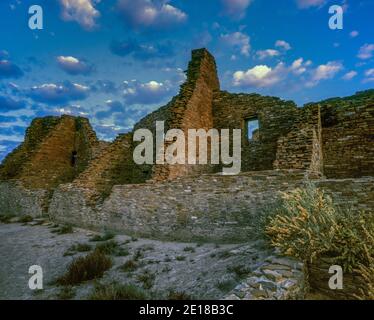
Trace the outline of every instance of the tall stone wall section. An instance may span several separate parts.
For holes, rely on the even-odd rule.
[[[86,168],[94,153],[93,149],[98,145],[96,135],[89,124],[87,119],[69,116],[49,117],[35,120],[26,134],[25,142],[17,149],[6,158],[0,171],[0,180],[18,179],[26,187],[32,189],[43,189],[52,190],[59,184],[71,181],[81,172]],[[13,165],[19,163],[19,167],[12,170],[15,172],[10,175],[7,169],[10,163]],[[23,159],[22,163],[18,159]],[[73,152],[75,156],[73,161]]]
[[[323,167],[322,140],[322,132],[320,110],[319,105],[315,105],[313,106],[308,106],[299,110],[299,115],[295,121],[289,133],[279,138],[278,143],[276,157],[274,164],[274,169],[299,169],[304,170],[312,177],[317,177],[322,175]]]
[[[321,107],[322,121],[323,157],[324,159],[324,174],[329,178],[343,178],[367,176],[374,176],[374,89],[369,91],[358,93],[353,96],[341,99],[340,98],[327,100],[320,103]]]
[[[299,111],[294,103],[289,101],[282,101],[281,99],[273,97],[266,97],[256,94],[232,94],[224,91],[216,94],[214,98],[213,108],[214,128],[231,129],[242,129],[242,171],[248,171],[269,170],[273,169],[273,163],[276,159],[278,139],[289,132],[294,124],[299,115]],[[246,119],[252,119],[257,118],[260,126],[258,139],[251,141],[247,139],[247,131],[245,127]]]
[[[0,180],[17,179],[20,175],[25,164],[30,161],[33,156],[37,151],[41,143],[56,126],[60,121],[61,119],[54,117],[47,117],[43,118],[37,118],[32,121],[31,125],[27,128],[25,136],[24,142],[20,145],[4,159],[0,166]]]
[[[12,212],[16,214],[24,214],[39,215],[47,212],[49,201],[54,189],[61,184],[73,181],[88,165],[92,158],[97,154],[100,144],[87,119],[78,117],[63,116],[61,117],[50,117],[35,119],[27,130],[25,140],[20,146],[5,159],[0,170],[0,183],[1,187],[0,208],[4,211]]]
[[[192,53],[192,58],[189,64],[187,72],[187,81],[182,85],[178,96],[173,100],[169,110],[170,114],[167,122],[167,128],[176,129],[180,129],[184,132],[186,139],[186,144],[185,153],[188,154],[187,138],[188,134],[188,129],[201,129],[208,130],[213,128],[213,120],[212,111],[213,93],[219,90],[219,82],[214,57],[206,50],[194,50]],[[156,181],[161,181],[187,175],[196,175],[209,172],[211,169],[209,165],[190,165],[186,164],[169,165],[167,164],[154,166],[153,171],[152,179]],[[174,142],[165,142],[165,150],[168,146]]]
[[[146,182],[147,174],[142,171],[133,161],[133,146],[132,142],[133,138],[132,133],[128,133],[117,137],[114,142],[105,148],[99,157],[92,161],[87,169],[75,179],[71,185],[75,187],[80,187],[84,189],[87,200],[94,205],[98,201],[105,199],[110,193],[114,184],[129,184]],[[65,187],[69,188],[69,184]]]

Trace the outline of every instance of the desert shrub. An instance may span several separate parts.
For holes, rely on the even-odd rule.
[[[236,266],[231,266],[227,268],[227,271],[234,273],[235,275],[238,279],[242,279],[249,275],[251,272],[251,270],[245,266],[243,265],[234,265]]]
[[[72,261],[68,268],[67,272],[55,281],[60,285],[75,285],[81,283],[85,281],[96,279],[102,277],[105,271],[111,268],[112,264],[112,260],[101,252],[95,250],[95,251],[83,257],[80,257]]]
[[[16,216],[12,214],[1,214],[0,217],[0,222],[3,223],[10,223],[10,220]]]
[[[31,222],[33,221],[33,217],[29,216],[31,215],[26,215],[21,217],[20,217],[18,221],[18,222],[22,223],[26,223]]]
[[[78,243],[73,245],[64,253],[64,256],[70,256],[75,254],[79,252],[87,252],[91,250],[93,248],[88,244],[82,243]]]
[[[134,254],[134,260],[137,261],[144,258],[144,253],[141,249],[137,249]]]
[[[120,268],[120,270],[124,272],[131,272],[135,271],[138,267],[139,266],[137,262],[133,260],[127,260]]]
[[[96,235],[91,238],[90,241],[94,242],[98,242],[110,240],[114,238],[115,236],[116,235],[112,232],[107,231],[107,232],[104,233],[104,235]]]
[[[145,270],[141,275],[140,273],[137,277],[137,280],[143,283],[144,290],[145,289],[149,289],[153,287],[155,278],[155,274],[151,273],[149,270]]]
[[[223,280],[216,283],[216,287],[221,291],[224,292],[228,292],[232,290],[236,285],[236,281],[232,280]]]
[[[218,253],[218,257],[222,259],[226,259],[232,256],[232,254],[229,250],[225,250],[223,251],[222,251]]]
[[[325,256],[333,258],[337,264],[344,266],[345,270],[351,272],[361,264],[369,268],[374,252],[374,219],[372,215],[350,210],[338,210],[333,204],[332,199],[321,190],[310,184],[303,189],[297,189],[288,193],[283,193],[281,205],[276,211],[266,228],[266,232],[273,246],[278,248],[285,254],[311,263],[320,257]]]
[[[57,298],[60,300],[69,300],[74,298],[75,294],[75,290],[70,286],[64,286],[64,288],[63,286],[59,292],[58,291]]]
[[[299,188],[288,193],[282,193],[282,200],[279,207],[275,211],[266,228],[266,233],[270,238],[272,245],[280,249],[284,254],[298,258],[307,261],[312,261],[317,257],[329,252],[332,246],[334,235],[338,227],[336,211],[332,203],[331,198],[327,196],[321,191],[310,185],[305,188]]]
[[[363,278],[367,284],[366,292],[365,290],[360,289],[360,295],[356,295],[356,299],[357,298],[361,300],[374,300],[374,257],[370,256],[370,261],[368,266],[362,265],[364,264],[359,264],[356,270],[355,271],[359,273]]]
[[[111,240],[111,241],[101,243],[96,245],[96,246],[95,250],[101,252],[101,253],[111,255],[116,253],[119,247],[119,244],[115,241]]]
[[[280,205],[274,213],[265,229],[266,234],[268,235],[273,246],[279,248],[282,253],[302,260],[308,263],[312,263],[322,257],[332,258],[333,262],[344,267],[345,272],[357,272],[364,279],[367,284],[365,291],[361,290],[360,298],[365,299],[373,298],[374,294],[374,216],[369,213],[347,209],[337,209],[333,204],[331,198],[311,184],[302,189],[297,189],[291,192],[282,194],[282,200]]]
[[[72,225],[68,224],[64,224],[66,225],[59,226],[51,232],[54,233],[56,233],[60,235],[73,233],[73,229]]]
[[[184,248],[183,251],[187,252],[191,252],[192,253],[196,252],[195,248],[191,246],[188,246]]]
[[[190,295],[183,291],[178,291],[170,290],[167,296],[167,300],[192,300],[192,297]]]
[[[174,258],[178,261],[185,261],[186,259],[186,257],[182,255],[179,255]]]
[[[141,289],[131,284],[123,284],[114,283],[106,285],[100,284],[96,285],[93,292],[88,299],[92,300],[143,300],[147,299],[146,293]]]

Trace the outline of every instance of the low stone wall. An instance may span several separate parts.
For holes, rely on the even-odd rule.
[[[35,217],[41,216],[46,213],[47,208],[46,207],[48,196],[48,191],[39,189],[40,190],[29,190],[24,188],[20,183],[14,182],[0,182],[0,214],[9,214],[21,216],[24,215],[29,215]]]
[[[244,173],[237,176],[207,175],[199,177],[190,177],[180,178],[169,182],[114,186],[111,194],[102,204],[92,207],[86,205],[86,195],[88,190],[82,189],[77,189],[72,185],[63,185],[54,193],[49,212],[52,218],[62,222],[70,222],[88,227],[101,228],[105,227],[141,237],[189,241],[202,239],[212,241],[246,242],[253,232],[252,227],[253,218],[262,213],[266,207],[276,202],[280,190],[285,191],[301,185],[304,180],[304,171],[271,171]]]
[[[308,288],[308,285],[304,276],[304,265],[301,263],[293,259],[277,256],[269,256],[259,267],[250,274],[248,278],[243,281],[232,290],[223,300],[299,300],[304,299]]]
[[[362,296],[362,292],[367,292],[368,288],[368,284],[359,274],[355,272],[351,273],[343,272],[343,289],[339,290],[333,290],[329,288],[328,284],[332,274],[329,273],[329,268],[336,264],[333,259],[327,258],[322,258],[312,264],[309,264],[307,268],[309,287],[315,292],[322,293],[331,299],[338,300],[354,300],[361,296]]]
[[[187,177],[165,182],[114,186],[110,195],[103,203],[93,204],[92,199],[92,190],[72,184],[65,184],[56,189],[51,200],[47,190],[27,190],[18,182],[0,182],[0,213],[37,216],[48,213],[54,220],[64,223],[70,223],[95,229],[111,229],[132,235],[151,238],[188,241],[204,240],[211,241],[234,242],[248,241],[251,235],[256,233],[253,223],[266,209],[276,203],[279,198],[279,192],[291,190],[304,184],[306,180],[304,171],[294,170],[278,170],[274,171],[248,172],[236,176],[206,175],[199,177]],[[359,179],[325,180],[313,180],[316,186],[326,191],[338,206],[351,207],[355,210],[363,210],[370,213],[374,212],[374,177],[367,177]]]
[[[335,205],[346,208],[350,207],[355,210],[362,210],[369,213],[374,214],[374,177],[364,177],[357,179],[323,179],[315,181],[316,186],[326,191],[330,195],[332,196]]]

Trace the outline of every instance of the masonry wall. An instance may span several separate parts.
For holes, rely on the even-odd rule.
[[[214,127],[224,129],[242,129],[242,171],[265,170],[269,170],[273,169],[273,163],[276,158],[278,139],[289,132],[299,116],[299,111],[294,103],[289,101],[282,101],[281,99],[273,97],[266,97],[256,94],[233,94],[226,92],[220,92],[215,95],[214,100],[213,107]],[[258,139],[254,141],[248,141],[245,125],[245,119],[258,118],[260,127]]]
[[[87,204],[83,189],[70,184],[61,186],[54,194],[49,211],[50,216],[57,221],[73,223],[80,226],[99,229],[112,229],[132,235],[161,239],[188,241],[204,240],[211,241],[236,242],[248,241],[253,233],[253,217],[263,214],[265,210],[279,199],[279,191],[286,191],[302,185],[305,181],[305,172],[301,170],[277,170],[242,173],[236,176],[208,175],[197,177],[187,177],[179,178],[169,182],[114,186],[111,195],[102,203],[94,207]],[[365,178],[346,181],[334,181],[316,180],[316,184],[331,194],[339,205],[348,206],[373,212],[374,208],[373,200],[374,196],[374,178]]]
[[[26,188],[33,189],[41,189],[52,190],[59,184],[72,181],[81,172],[86,168],[94,153],[93,149],[98,145],[96,135],[89,124],[87,119],[68,116],[60,117],[48,117],[35,120],[29,129],[26,134],[25,142],[6,158],[0,170],[0,180],[18,179]],[[76,155],[73,161],[73,153]]]
[[[142,171],[142,167],[137,166],[133,161],[133,137],[131,132],[127,134],[119,135],[112,143],[103,150],[99,157],[94,160],[90,163],[90,166],[75,179],[73,183],[74,186],[84,188],[87,202],[94,205],[99,201],[103,201],[110,193],[114,184],[128,184],[141,183],[145,182],[148,176],[148,172]]]
[[[329,178],[343,178],[367,176],[374,176],[374,90],[364,91],[353,96],[341,99],[339,98],[327,100],[320,103],[321,107],[323,148],[324,168],[324,174]]]
[[[219,82],[214,57],[205,49],[192,51],[192,58],[189,64],[187,72],[187,81],[182,85],[178,96],[171,103],[166,127],[173,129],[180,129],[184,132],[186,139],[186,146],[185,151],[187,156],[188,152],[187,141],[188,129],[203,129],[208,130],[213,128],[213,120],[212,111],[213,93],[219,90]],[[152,179],[156,181],[162,181],[166,179],[173,179],[177,177],[189,175],[196,175],[211,172],[212,168],[208,165],[193,165],[183,164],[171,165],[166,164],[164,165],[157,165],[153,167]],[[172,142],[165,142],[165,148],[167,148]]]
[[[63,116],[61,117],[48,117],[35,119],[27,130],[25,140],[22,144],[5,159],[0,169],[0,209],[2,213],[23,214],[38,216],[44,214],[48,211],[48,205],[54,189],[61,184],[73,181],[88,165],[92,158],[97,157],[102,145],[98,140],[87,119],[78,117]]]
[[[319,105],[312,105],[299,110],[299,115],[295,120],[289,132],[285,135],[280,137],[278,141],[276,157],[274,164],[274,169],[298,169],[305,170],[310,177],[318,177],[322,175],[323,169],[322,138],[322,132],[320,110]]]

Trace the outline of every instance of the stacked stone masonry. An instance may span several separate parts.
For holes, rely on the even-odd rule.
[[[293,102],[256,94],[232,93],[221,91],[214,57],[205,49],[194,50],[186,73],[187,77],[178,94],[170,102],[139,121],[134,127],[134,131],[119,135],[113,142],[109,143],[98,140],[87,119],[69,116],[37,118],[31,124],[26,133],[24,142],[4,159],[0,167],[0,213],[37,216],[48,215],[55,221],[96,229],[111,229],[137,236],[187,241],[246,242],[253,233],[253,217],[261,214],[279,200],[280,192],[294,189],[311,181],[331,195],[338,206],[347,207],[373,214],[374,210],[374,90],[359,92],[351,97],[331,99],[299,107]],[[156,137],[156,121],[165,121],[165,130],[180,129],[187,135],[188,129],[231,129],[242,129],[241,154],[241,174],[233,176],[221,175],[222,165],[153,164],[136,165],[132,157],[134,149],[139,143],[132,140],[135,129],[149,129]],[[269,262],[269,266],[259,266],[258,274],[253,274],[229,295],[240,299],[257,295],[261,298],[281,298],[300,297],[302,288],[293,284],[304,282],[296,268],[295,274],[281,265],[274,271],[274,262]],[[258,120],[259,128],[252,139],[248,139],[247,122],[254,119]],[[275,277],[283,272],[290,275],[290,279]],[[269,285],[269,277],[275,278]],[[167,141],[165,147],[173,142]]]

